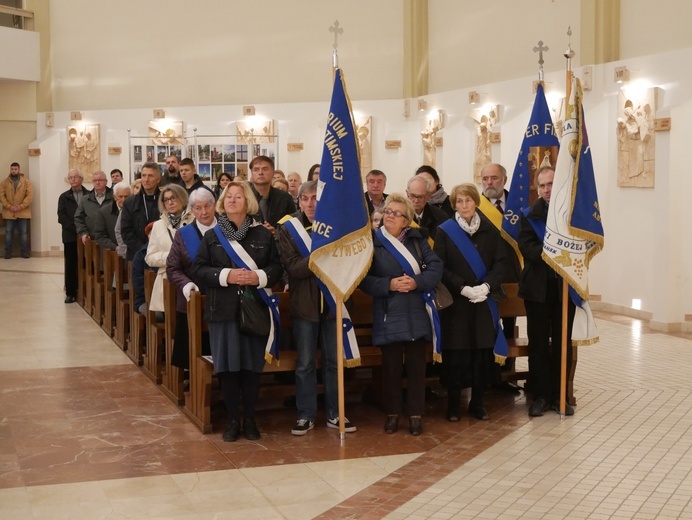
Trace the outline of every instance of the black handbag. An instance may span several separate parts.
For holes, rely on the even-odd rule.
[[[247,335],[268,336],[270,332],[271,323],[269,308],[262,302],[258,302],[255,298],[252,290],[247,287],[239,291],[239,326],[240,332]]]
[[[433,302],[437,310],[440,311],[452,305],[453,301],[453,297],[441,280],[436,285],[434,289],[435,295]],[[426,266],[422,258],[422,253],[418,242],[414,240],[414,245],[420,260],[421,271],[425,270]]]

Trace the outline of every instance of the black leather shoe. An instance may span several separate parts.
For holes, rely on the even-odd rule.
[[[388,415],[385,423],[384,428],[385,433],[389,434],[393,434],[398,431],[399,415]]]
[[[469,405],[469,414],[479,420],[489,420],[489,415],[483,406],[473,406]]]
[[[409,430],[410,434],[414,436],[418,436],[422,434],[423,430],[422,421],[420,416],[413,416],[409,418]]]
[[[228,427],[223,434],[223,440],[226,442],[234,442],[238,440],[240,433],[240,423],[236,420],[231,420]]]
[[[255,421],[254,419],[245,419],[243,425],[243,431],[244,435],[247,440],[258,440],[261,436]]]
[[[76,302],[76,297],[72,296],[67,296],[64,301],[65,304],[68,304]]]
[[[574,415],[574,409],[570,404],[566,402],[565,405],[565,414],[566,416],[570,416]],[[551,403],[550,408],[551,409],[557,411],[559,414],[559,402],[555,402]]]
[[[545,412],[549,409],[549,405],[546,399],[542,397],[538,397],[540,398],[535,399],[531,405],[529,409],[529,417],[538,417],[543,416]]]
[[[446,417],[449,422],[459,422],[461,417],[461,413],[459,407],[448,407]]]

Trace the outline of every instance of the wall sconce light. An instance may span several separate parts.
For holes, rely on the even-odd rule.
[[[469,100],[469,104],[474,105],[474,104],[478,104],[480,101],[480,94],[476,91],[471,91],[468,96]]]
[[[156,119],[165,119],[166,115],[165,114],[165,110],[163,109],[154,109],[153,112],[153,118]]]
[[[423,111],[427,110],[427,101],[423,99],[419,99],[418,102],[418,109],[419,111]]]
[[[74,121],[78,121],[82,120],[82,115],[80,111],[72,111],[71,114],[71,120]]]
[[[628,70],[626,66],[623,66],[614,68],[614,81],[619,84],[629,82],[630,80],[630,70]]]

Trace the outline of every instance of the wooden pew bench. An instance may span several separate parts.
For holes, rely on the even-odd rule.
[[[115,292],[114,296],[115,302],[115,321],[114,342],[123,350],[127,350],[130,331],[130,312],[129,275],[128,264],[124,258],[116,254],[114,258],[114,262],[113,266],[115,282]]]

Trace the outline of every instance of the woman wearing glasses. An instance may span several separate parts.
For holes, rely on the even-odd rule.
[[[145,261],[150,267],[158,268],[157,276],[153,287],[149,310],[163,312],[164,308],[163,299],[163,281],[166,271],[166,263],[176,231],[181,227],[194,221],[194,215],[187,211],[188,201],[188,196],[185,189],[175,184],[170,184],[161,189],[158,205],[161,216],[159,220],[154,223],[150,234]]]
[[[437,337],[433,326],[434,304],[430,310],[430,293],[441,279],[443,267],[440,259],[431,249],[419,231],[410,227],[414,212],[413,206],[408,198],[400,194],[392,194],[385,200],[383,225],[374,233],[374,254],[371,268],[359,287],[373,297],[373,343],[382,347],[383,397],[387,417],[384,428],[386,433],[391,434],[397,432],[400,415],[405,412],[409,418],[409,432],[416,437],[423,432],[422,419],[425,403],[426,346]],[[405,410],[402,395],[402,378],[404,361],[406,366],[407,386]]]

